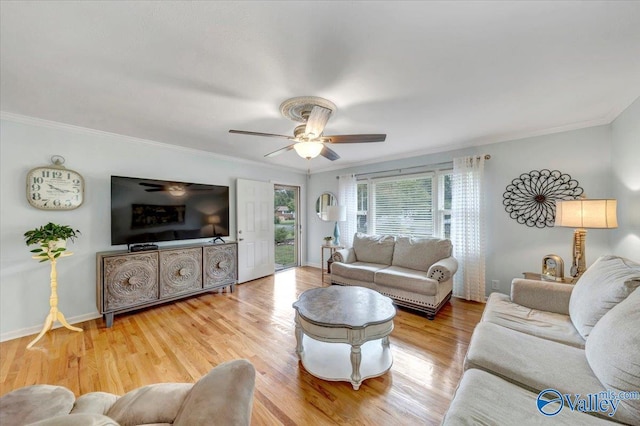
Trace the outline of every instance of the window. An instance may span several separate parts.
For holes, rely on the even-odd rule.
[[[451,206],[451,171],[442,171],[400,176],[372,179],[358,183],[358,232],[367,232],[373,234],[399,234],[426,237],[434,236],[450,238]]]

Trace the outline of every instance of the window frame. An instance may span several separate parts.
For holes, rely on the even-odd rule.
[[[450,168],[447,169],[429,170],[423,172],[402,174],[363,178],[357,180],[357,185],[358,211],[357,209],[358,221],[361,216],[365,216],[364,228],[366,233],[375,233],[375,224],[371,224],[375,219],[374,204],[376,195],[373,190],[375,182],[393,181],[424,177],[431,177],[431,190],[432,206],[431,213],[433,234],[428,237],[441,238],[450,238],[451,236],[446,236],[446,215],[451,216],[451,208],[446,208],[445,191],[445,180],[447,175],[451,176],[454,171]],[[361,184],[366,188],[367,210],[360,210],[360,202],[362,197],[360,192]]]

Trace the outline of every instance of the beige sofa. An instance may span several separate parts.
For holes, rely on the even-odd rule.
[[[108,393],[100,392],[87,393],[76,399],[71,391],[62,386],[34,385],[18,389],[0,397],[0,425],[64,426],[151,425],[157,426],[168,425],[181,426],[216,425],[244,426],[250,424],[255,382],[255,369],[248,360],[235,360],[217,366],[195,383],[165,383],[146,386],[134,390],[121,397]]]
[[[635,425],[640,424],[640,289],[640,264],[615,256],[602,256],[588,269],[575,285],[520,279],[513,280],[510,296],[492,292],[481,321],[474,331],[464,364],[465,371],[443,421],[443,425],[510,424],[524,425],[537,424],[586,425],[616,422]]]
[[[358,233],[354,236],[353,247],[336,251],[334,255],[331,270],[331,280],[333,284],[360,286],[370,288],[393,299],[396,304],[425,312],[429,319],[433,319],[435,315],[450,298],[453,286],[453,278],[458,266],[456,259],[452,257],[452,245],[450,240],[433,238],[415,238],[403,236],[377,235],[369,235]]]

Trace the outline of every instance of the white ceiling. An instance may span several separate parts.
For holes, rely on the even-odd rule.
[[[306,171],[309,165],[292,151],[268,160],[261,156],[288,144],[288,140],[228,134],[229,128],[290,135],[296,124],[279,115],[278,105],[292,96],[314,95],[331,99],[339,109],[326,126],[326,134],[387,133],[386,143],[331,146],[342,158],[333,163],[321,157],[310,161],[310,169],[315,171],[530,136],[610,122],[640,95],[640,2],[397,2],[292,2],[96,2],[21,1],[0,3],[0,110],[13,113],[223,154]]]

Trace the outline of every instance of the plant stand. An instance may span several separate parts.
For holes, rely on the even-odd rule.
[[[52,328],[55,321],[59,321],[63,326],[73,331],[83,332],[84,331],[80,328],[72,326],[67,322],[62,312],[58,311],[57,280],[57,274],[56,265],[57,259],[53,258],[50,261],[51,265],[50,282],[51,291],[50,300],[50,311],[46,319],[42,329],[38,336],[27,345],[27,349],[29,349],[40,339],[44,336],[44,334]],[[67,257],[72,255],[74,253],[68,252],[64,252],[58,257]],[[33,258],[41,258],[37,256],[33,256]]]

